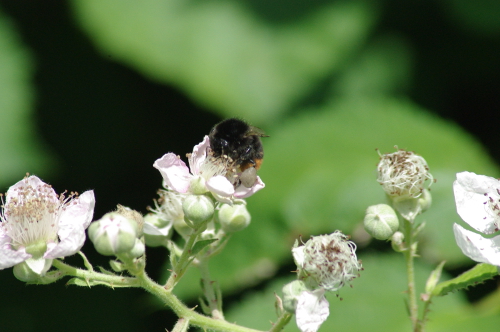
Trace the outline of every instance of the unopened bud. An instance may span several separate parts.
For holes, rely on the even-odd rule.
[[[110,256],[129,252],[134,246],[137,238],[138,226],[135,221],[127,218],[116,212],[112,212],[106,214],[99,220],[92,223],[88,230],[89,237],[94,244],[95,248],[100,254]]]
[[[404,245],[404,235],[402,232],[398,231],[394,233],[391,238],[391,245],[394,251],[398,252],[402,252],[406,249]]]
[[[297,307],[298,299],[301,293],[308,290],[304,282],[300,280],[294,280],[284,286],[282,290],[283,294],[283,307],[287,312],[291,313],[295,313]]]
[[[227,204],[223,204],[219,211],[219,219],[222,229],[227,233],[231,233],[243,230],[245,228],[250,224],[251,218],[250,214],[246,208],[245,204],[237,204],[231,205]]]
[[[379,204],[368,207],[364,220],[364,227],[367,232],[376,239],[381,240],[387,240],[398,230],[399,226],[399,221],[395,211],[388,205],[384,204]]]
[[[215,207],[212,199],[205,195],[188,195],[182,205],[185,217],[192,222],[196,226],[209,219],[213,217]]]

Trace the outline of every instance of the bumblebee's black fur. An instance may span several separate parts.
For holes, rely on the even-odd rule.
[[[230,118],[219,123],[213,127],[209,135],[210,145],[214,157],[218,157],[226,155],[234,161],[236,166],[242,171],[250,167],[259,168],[264,156],[263,147],[260,138],[267,136],[258,128],[249,125],[245,122],[239,119],[234,118]]]

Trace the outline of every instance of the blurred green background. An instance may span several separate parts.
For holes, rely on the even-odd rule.
[[[353,237],[365,270],[352,288],[339,291],[343,301],[330,295],[331,316],[319,331],[347,328],[351,331],[408,331],[410,327],[404,304],[405,277],[402,258],[392,253],[387,243],[370,240],[360,226],[367,205],[385,202],[380,186],[376,182],[377,147],[385,153],[394,151],[394,145],[417,152],[425,157],[437,182],[432,188],[433,208],[420,218],[428,223],[421,239],[416,281],[423,288],[427,274],[442,260],[447,260],[445,279],[473,265],[454,243],[451,226],[458,221],[451,186],[456,173],[464,170],[499,177],[500,146],[497,139],[500,116],[500,2],[491,0],[381,1],[219,0],[76,0],[70,1],[0,0],[0,192],[4,192],[27,172],[38,175],[60,192],[95,190],[97,219],[120,203],[145,213],[162,181],[160,174],[151,164],[169,150],[184,157],[221,118],[238,116],[265,130],[271,136],[264,139],[265,161],[260,174],[267,188],[247,200],[253,219],[249,228],[234,237],[224,252],[213,260],[212,273],[224,290],[227,319],[251,327],[268,330],[274,317],[274,292],[281,293],[281,287],[294,277],[290,248],[296,238],[342,230]],[[3,331],[162,331],[172,328],[176,317],[141,290],[66,287],[63,282],[48,286],[26,286],[15,279],[10,269],[0,272],[0,320]],[[469,290],[434,300],[427,331],[497,331],[500,323],[497,279]],[[148,249],[148,273],[158,281],[166,278],[166,249]],[[197,271],[190,271],[176,291],[186,303],[195,307],[199,293]],[[108,258],[98,256],[88,242],[83,250],[95,265],[108,266]],[[66,261],[81,266],[77,256]],[[284,330],[297,331],[294,321]]]

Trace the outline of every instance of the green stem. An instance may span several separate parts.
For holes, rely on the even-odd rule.
[[[76,268],[66,264],[59,260],[55,259],[53,262],[53,266],[62,271],[66,274],[86,280],[102,281],[110,284],[115,286],[136,287],[140,287],[139,281],[135,278],[131,277],[127,277],[108,274],[101,273],[93,271],[83,270]]]
[[[416,292],[415,284],[414,261],[415,254],[415,249],[413,233],[413,224],[409,221],[405,219],[404,223],[405,233],[406,251],[405,249],[404,254],[406,261],[406,265],[408,281],[408,290],[410,319],[411,319],[413,330],[414,332],[420,331],[418,321],[418,308]]]
[[[292,314],[287,312],[283,312],[277,321],[269,331],[270,332],[278,332],[282,330],[289,322],[291,319],[293,315]]]
[[[169,290],[157,284],[153,281],[145,274],[140,274],[136,277],[140,280],[141,286],[149,292],[157,297],[173,310],[178,317],[188,320],[190,325],[194,325],[202,328],[206,330],[212,330],[224,332],[263,332],[258,330],[248,328],[233,324],[223,320],[216,319],[202,315],[192,309],[188,308]]]
[[[206,227],[206,222],[204,222],[190,235],[185,245],[181,255],[177,263],[169,277],[164,287],[171,290],[176,284],[186,271],[191,261],[191,256],[192,249],[195,243],[197,238],[203,231]]]

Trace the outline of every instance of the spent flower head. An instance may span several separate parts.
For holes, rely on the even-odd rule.
[[[182,194],[203,194],[209,191],[219,201],[226,203],[231,203],[234,199],[245,198],[250,196],[264,187],[264,184],[258,175],[254,184],[249,189],[236,180],[233,166],[229,159],[219,158],[214,158],[210,156],[210,144],[209,137],[205,136],[204,140],[199,144],[195,146],[192,153],[188,155],[189,168],[178,156],[172,153],[167,153],[161,158],[155,161],[154,165],[161,173],[163,177],[165,186],[169,189]]]
[[[57,195],[50,185],[46,184],[36,176],[29,176],[9,188],[0,216],[0,270],[25,262],[32,271],[39,275],[44,275],[50,267],[53,259],[72,255],[79,251],[85,242],[85,230],[89,225],[92,219],[95,202],[93,191],[87,191],[80,196],[76,193],[71,193],[68,197],[63,194]]]
[[[348,237],[339,231],[330,234],[311,237],[305,244],[299,246],[297,240],[292,250],[295,262],[298,268],[298,275],[299,279],[304,280],[309,288],[322,288],[329,291],[336,291],[352,281],[358,274],[362,267],[355,254],[356,246],[353,242],[348,240]]]
[[[380,161],[377,167],[378,175],[377,181],[382,185],[385,192],[392,198],[397,199],[417,198],[422,194],[424,190],[430,187],[433,182],[433,177],[429,172],[429,168],[424,158],[418,155],[413,152],[400,149],[396,152],[380,156]]]
[[[500,227],[500,181],[494,178],[469,172],[457,173],[457,178],[453,185],[457,211],[461,218],[472,227],[478,231],[485,234],[491,234],[497,232]],[[486,238],[481,235],[468,230],[457,224],[454,224],[454,232],[457,243],[465,255],[475,261],[487,263],[500,267],[500,235],[492,238]]]

